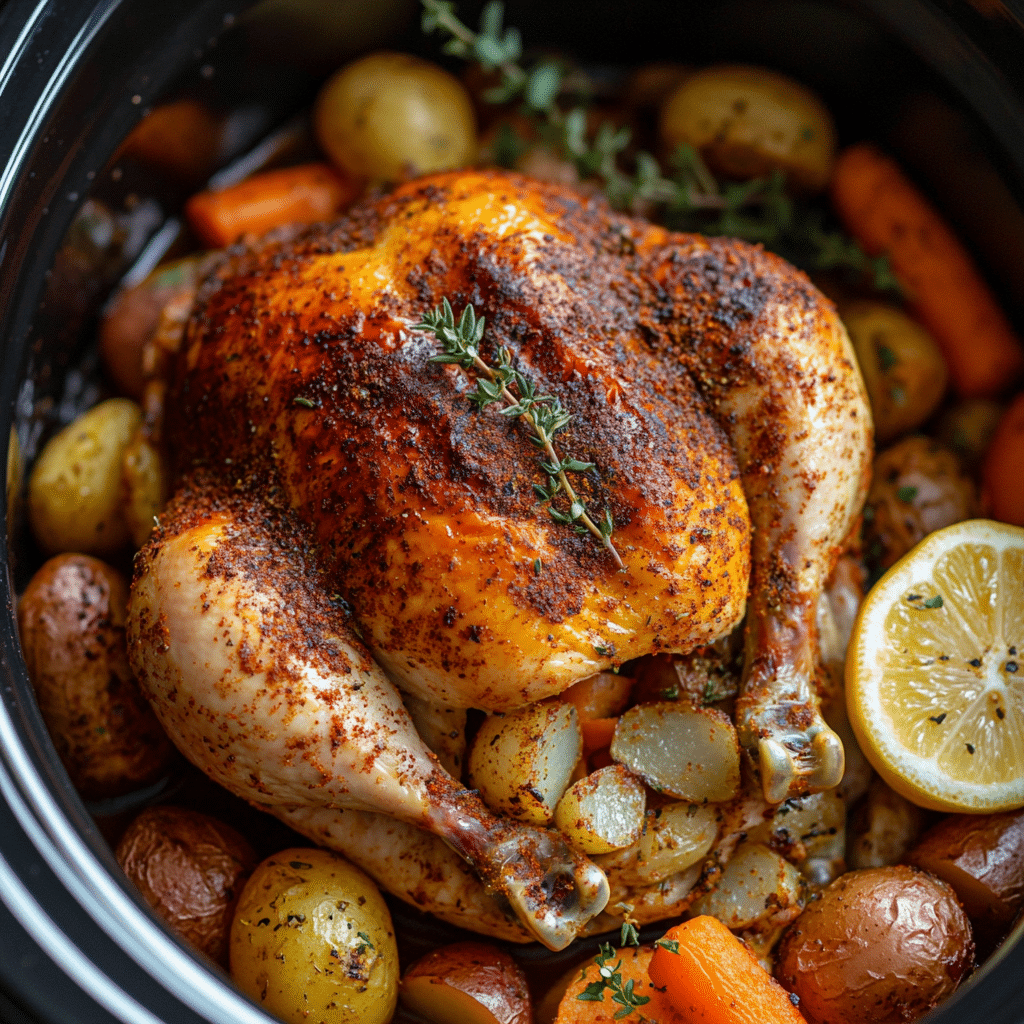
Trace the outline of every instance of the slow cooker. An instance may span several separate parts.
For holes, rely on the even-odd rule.
[[[381,45],[436,55],[434,44],[419,33],[417,5],[409,0],[164,0],[8,0],[0,6],[0,231],[0,443],[8,486],[0,500],[0,525],[4,533],[3,617],[0,627],[0,1018],[11,1021],[84,1022],[266,1022],[271,1019],[164,928],[120,875],[102,825],[133,806],[86,806],[72,787],[46,734],[21,657],[15,619],[15,596],[39,561],[19,515],[18,467],[46,430],[88,404],[98,380],[90,339],[102,302],[130,266],[139,274],[166,249],[182,199],[216,171],[291,122],[330,71],[355,54]],[[966,238],[1018,326],[1024,325],[1024,7],[1022,0],[704,0],[700,4],[667,0],[520,1],[506,15],[531,43],[573,51],[598,67],[662,59],[698,63],[727,59],[765,64],[794,75],[818,91],[837,117],[844,141],[874,138],[895,152]],[[224,125],[217,153],[177,177],[144,172],[123,152],[122,140],[153,106],[183,97],[204,104]],[[1024,946],[1018,929],[954,997],[926,1018],[935,1024],[1024,1022]],[[481,6],[465,2],[459,12],[472,22]],[[398,928],[423,928],[409,912]]]

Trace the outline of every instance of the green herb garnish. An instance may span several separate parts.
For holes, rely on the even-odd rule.
[[[844,232],[825,227],[821,211],[793,201],[785,192],[785,178],[781,173],[740,183],[719,183],[693,147],[682,145],[674,156],[667,176],[655,156],[641,150],[632,157],[632,170],[622,167],[622,158],[631,138],[630,129],[604,121],[590,135],[586,108],[576,103],[564,111],[558,102],[571,78],[565,65],[545,57],[525,68],[521,62],[523,48],[519,30],[503,26],[504,4],[498,0],[485,4],[477,32],[459,20],[452,0],[422,0],[422,31],[445,35],[444,53],[478,63],[486,73],[498,72],[499,84],[483,93],[485,102],[501,104],[518,100],[533,119],[540,140],[574,164],[581,177],[598,179],[613,208],[638,212],[658,208],[665,223],[671,228],[740,238],[764,244],[804,269],[843,270],[870,276],[877,291],[899,293],[900,288],[885,256],[869,257]],[[529,145],[510,126],[502,126],[495,147],[498,164],[511,168]]]
[[[557,396],[538,394],[535,386],[523,373],[512,366],[510,353],[504,346],[498,347],[498,367],[491,367],[479,354],[485,327],[485,318],[477,316],[473,305],[467,305],[457,322],[450,302],[444,297],[440,306],[425,314],[421,322],[411,325],[411,329],[432,332],[444,350],[431,358],[429,362],[457,365],[468,373],[475,371],[477,387],[467,397],[481,410],[494,403],[502,404],[501,415],[522,419],[534,431],[528,440],[544,453],[538,460],[547,477],[547,485],[534,484],[534,490],[547,507],[550,516],[558,523],[569,526],[582,535],[589,532],[608,550],[620,570],[624,565],[611,539],[615,523],[607,507],[596,524],[586,510],[585,502],[574,490],[567,476],[568,472],[584,472],[595,469],[594,463],[559,457],[553,446],[553,436],[570,422],[571,414],[563,408]],[[562,492],[569,502],[565,512],[554,505],[553,499]],[[514,386],[519,395],[511,393]]]
[[[623,1019],[650,1001],[650,997],[635,994],[633,979],[623,984],[621,973],[621,958],[612,964],[616,954],[610,943],[604,943],[600,947],[600,952],[593,962],[597,965],[600,976],[599,980],[590,983],[575,997],[580,1001],[604,1001],[605,990],[611,992],[611,1001],[623,1007],[614,1014],[614,1020]],[[586,974],[585,969],[582,978]]]

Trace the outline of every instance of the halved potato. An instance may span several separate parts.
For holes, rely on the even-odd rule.
[[[530,993],[524,972],[507,953],[489,944],[474,942],[461,942],[434,950],[410,966],[403,975],[399,987],[399,998],[404,1008],[434,1024],[532,1024],[533,1014]]]
[[[112,398],[95,406],[49,440],[37,460],[29,479],[28,502],[30,523],[37,540],[46,553],[77,552],[101,556],[113,555],[130,543],[131,535],[124,514],[121,487],[123,453],[141,421],[142,415],[138,405],[127,398]]]
[[[697,900],[691,909],[693,915],[708,914],[720,920],[731,929],[747,928],[766,917],[800,904],[803,888],[800,872],[781,856],[761,843],[742,843],[729,862],[716,889]]]
[[[576,707],[559,701],[528,706],[507,714],[494,714],[485,719],[473,741],[468,763],[470,784],[492,810],[532,824],[545,825],[551,821],[557,804],[568,785],[574,769],[582,754],[582,738]]]
[[[731,799],[738,791],[740,779],[739,745],[734,725],[725,714],[715,709],[694,707],[665,702],[634,707],[621,716],[610,747],[611,757],[639,774],[652,788],[678,798],[698,802],[717,802]]]
[[[646,884],[655,884],[699,862],[712,848],[718,836],[719,820],[717,809],[712,806],[681,802],[667,805],[647,813],[645,830],[639,841],[636,868],[637,881]]]
[[[639,838],[643,829],[646,794],[644,786],[635,775],[622,765],[613,764],[598,770],[573,784],[560,799],[555,809],[554,824],[577,848],[588,854],[604,853],[629,846]]]
[[[784,75],[760,67],[723,65],[703,69],[686,78],[666,100],[661,112],[660,131],[664,147],[671,151],[684,142],[698,149],[711,168],[727,176],[743,180],[782,171],[794,187],[805,192],[819,192],[829,180],[835,156],[836,134],[829,111],[811,90]]]

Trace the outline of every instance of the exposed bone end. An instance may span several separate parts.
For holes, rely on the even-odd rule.
[[[759,739],[757,746],[763,792],[767,803],[778,804],[791,797],[833,788],[841,782],[845,765],[843,745],[838,735],[819,718],[805,731],[780,733]]]
[[[486,862],[476,865],[489,889],[505,897],[524,926],[544,945],[555,951],[565,948],[580,932],[589,921],[603,911],[609,900],[610,887],[603,870],[571,847],[558,832],[519,828],[509,837],[492,848]]]

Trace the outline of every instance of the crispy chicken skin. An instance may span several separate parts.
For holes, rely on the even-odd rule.
[[[166,386],[162,431],[180,494],[138,563],[129,620],[132,665],[162,718],[189,757],[233,789],[323,840],[344,844],[343,808],[378,811],[434,832],[479,869],[489,887],[512,903],[527,931],[557,946],[602,910],[609,888],[538,830],[502,831],[448,779],[418,742],[391,683],[435,703],[500,711],[558,693],[579,679],[645,653],[689,651],[734,629],[748,609],[746,669],[736,722],[770,802],[837,783],[843,772],[842,746],[817,711],[816,602],[863,500],[871,449],[869,412],[845,332],[828,301],[784,261],[742,243],[679,235],[610,212],[602,201],[499,172],[465,171],[422,178],[357,208],[337,224],[232,250],[200,291]],[[555,393],[574,418],[555,440],[559,454],[596,464],[573,481],[594,516],[609,508],[623,571],[598,542],[552,520],[532,490],[546,479],[524,424],[467,401],[475,385],[461,369],[430,362],[438,343],[412,326],[444,298],[488,318],[481,355],[493,364],[500,344],[542,393]],[[296,729],[322,730],[329,717],[316,659],[298,625],[276,697],[281,726],[264,727],[264,666],[234,642],[251,627],[250,610],[274,601],[273,632],[287,629],[290,597],[260,597],[262,571],[242,571],[252,545],[252,565],[279,562],[320,592],[325,629],[374,680],[344,697],[381,732],[315,743],[317,779]],[[226,632],[189,630],[190,617],[212,615]],[[226,574],[218,552],[228,543],[236,572]],[[332,685],[351,688],[355,676],[342,671]],[[558,866],[546,875],[535,862],[549,856]],[[275,515],[288,542],[273,541]]]
[[[378,661],[401,687],[444,704],[503,711],[558,693],[573,682],[643,653],[688,650],[730,631],[743,616],[749,571],[749,518],[732,449],[688,376],[649,349],[641,323],[646,297],[643,283],[625,273],[641,224],[597,214],[574,196],[501,175],[465,174],[418,182],[325,232],[233,259],[197,307],[168,407],[167,438],[182,473],[197,462],[226,467],[226,479],[293,507],[314,533],[323,561]],[[573,477],[594,513],[610,508],[625,573],[597,543],[551,521],[532,488],[546,480],[525,426],[490,409],[480,415],[465,397],[476,385],[459,369],[430,363],[437,340],[408,328],[445,297],[460,311],[469,302],[488,319],[483,354],[493,364],[496,345],[504,345],[542,392],[556,392],[574,419],[557,437],[558,453],[597,464],[597,472]]]

